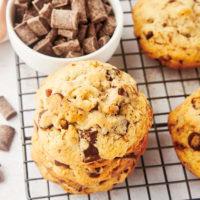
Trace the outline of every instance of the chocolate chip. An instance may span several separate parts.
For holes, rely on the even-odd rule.
[[[16,112],[13,108],[5,98],[4,96],[0,96],[0,112],[5,119],[8,120],[14,117],[14,115],[15,117],[17,113]]]
[[[169,0],[168,3],[172,3],[176,1],[177,0]]]
[[[181,151],[185,149],[187,147],[185,145],[177,141],[174,142],[174,147],[179,150]]]
[[[94,173],[89,173],[89,177],[94,178],[96,178],[100,176],[100,174]]]
[[[88,112],[97,111],[98,109],[98,105],[99,105],[97,101],[96,105]]]
[[[13,137],[15,133],[15,129],[10,126],[4,125],[0,125],[0,150],[7,151],[9,151],[11,143],[12,143]]]
[[[51,96],[52,92],[52,90],[50,89],[46,89],[46,91],[45,92],[47,97]]]
[[[60,122],[62,129],[63,129],[67,130],[68,128],[68,122],[65,120],[63,118]]]
[[[83,188],[81,185],[78,189],[78,192],[80,192],[84,189]]]
[[[61,167],[59,166],[66,168],[66,169],[70,169],[70,166],[66,164],[60,162],[56,160],[55,161],[55,165]]]
[[[183,63],[183,60],[179,60],[179,62],[182,66]]]
[[[127,173],[128,173],[129,170],[127,169],[122,172]]]
[[[101,185],[107,181],[108,180],[103,180],[99,182],[99,185]]]
[[[196,151],[200,151],[200,133],[198,133],[194,132],[190,134],[188,138],[188,143],[191,148]]]
[[[199,110],[200,108],[200,97],[194,97],[191,102],[194,109]]]
[[[165,56],[161,56],[159,59],[164,61],[167,62],[168,62],[173,58],[169,55]]]
[[[100,172],[101,168],[99,167],[94,169],[98,172]]]
[[[152,36],[153,38],[153,33],[154,32],[150,31],[146,34],[146,38],[147,40],[151,38]]]
[[[118,94],[122,96],[124,96],[125,92],[126,91],[122,88],[119,88],[118,90]]]
[[[122,157],[115,157],[115,159],[122,159],[133,158],[131,159],[136,158],[139,157],[133,153],[128,153],[130,154],[127,154]]]

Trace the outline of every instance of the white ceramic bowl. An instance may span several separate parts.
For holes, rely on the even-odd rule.
[[[97,51],[87,55],[75,58],[58,58],[47,56],[43,54],[37,52],[30,48],[25,44],[20,39],[15,32],[13,28],[13,22],[15,14],[14,4],[14,0],[9,0],[8,3],[6,12],[7,28],[9,37],[12,45],[14,49],[21,59],[29,66],[37,70],[46,74],[49,74],[57,70],[61,67],[67,64],[67,63],[82,60],[92,60],[90,59],[98,60],[104,62],[106,62],[111,58],[119,44],[122,33],[123,25],[123,14],[119,0],[109,0],[114,12],[117,22],[117,26],[113,35],[109,42],[103,47],[98,50]]]

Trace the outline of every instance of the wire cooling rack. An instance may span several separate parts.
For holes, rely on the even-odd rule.
[[[89,195],[73,195],[65,193],[58,185],[49,182],[43,179],[39,173],[37,168],[31,159],[30,155],[31,143],[31,137],[33,129],[33,125],[32,121],[35,105],[35,94],[40,84],[46,76],[29,68],[16,56],[17,77],[18,81],[21,118],[22,141],[23,145],[24,165],[25,178],[27,198],[33,200],[33,199],[58,200],[122,200],[149,199],[157,200],[178,199],[198,199],[200,196],[200,181],[183,167],[176,156],[167,127],[167,119],[169,112],[182,102],[186,96],[193,92],[200,87],[200,69],[193,69],[178,71],[161,66],[158,62],[150,60],[142,54],[138,46],[138,41],[133,35],[133,24],[131,16],[131,7],[135,4],[136,0],[121,0],[121,4],[123,8],[125,24],[122,38],[119,46],[114,56],[111,58],[110,63],[131,74],[138,83],[139,88],[148,98],[153,109],[154,113],[153,125],[149,134],[149,144],[147,150],[141,158],[134,172],[127,179],[124,183],[116,186],[115,188],[108,192]]]

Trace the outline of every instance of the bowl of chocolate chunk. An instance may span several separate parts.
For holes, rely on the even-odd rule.
[[[7,15],[7,28],[11,43],[16,52],[27,65],[41,72],[48,74],[57,70],[61,67],[73,61],[96,59],[105,62],[109,60],[115,51],[119,43],[121,37],[123,25],[123,14],[119,0],[32,0],[10,0],[8,3],[6,15]]]

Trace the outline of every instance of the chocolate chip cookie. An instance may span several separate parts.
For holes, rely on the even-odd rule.
[[[153,59],[157,59],[164,65],[172,68],[179,69],[196,67],[200,67],[200,32],[199,34],[200,26],[200,0],[161,0],[139,0],[134,7],[132,11],[133,15],[135,35],[139,38],[139,41],[141,48],[146,55]]]
[[[67,191],[71,193],[87,194],[100,191],[106,191],[112,188],[117,184],[123,182],[136,166],[138,159],[147,147],[148,131],[152,123],[152,111],[145,96],[137,90],[136,83],[130,75],[119,70],[112,65],[95,61],[81,61],[72,63],[49,76],[41,86],[36,95],[37,102],[37,106],[34,119],[34,133],[32,139],[32,158],[36,163],[43,177],[48,180],[58,183]]]
[[[200,164],[199,166],[200,160],[200,88],[199,90],[195,92],[191,95],[179,106],[172,112],[170,113],[169,118],[168,124],[170,132],[172,136],[173,143],[177,154],[179,158],[183,165],[195,175],[199,177],[200,177]]]

